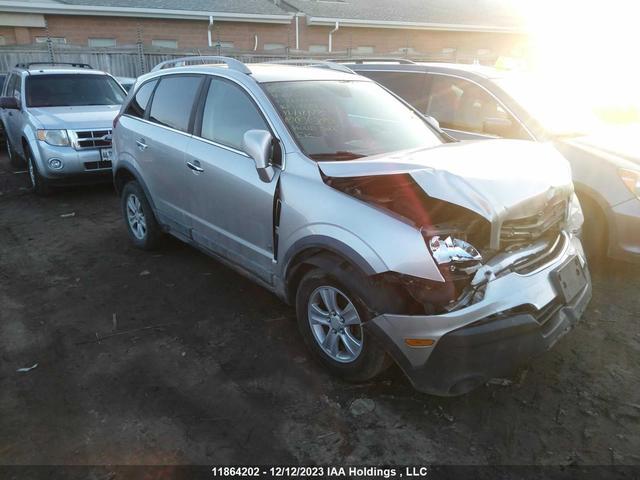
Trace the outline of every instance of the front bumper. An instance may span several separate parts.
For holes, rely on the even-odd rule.
[[[37,141],[37,161],[41,175],[52,183],[82,183],[103,178],[107,181],[112,175],[111,163],[102,162],[100,149],[94,148],[90,149],[76,150],[70,146],[64,147],[51,146],[41,141]],[[58,169],[53,169],[49,164],[49,160],[54,158],[62,161],[62,168]]]
[[[508,273],[487,283],[484,299],[474,304],[448,314],[425,316],[413,316],[382,314],[368,324],[371,332],[383,343],[417,390],[439,395],[457,395],[466,393],[493,377],[510,375],[536,355],[549,349],[574,326],[583,313],[591,297],[591,282],[580,240],[571,236],[560,254],[547,264],[528,274]],[[553,279],[553,273],[570,258],[577,254],[587,275],[587,285],[568,303],[563,302]],[[404,340],[408,338],[433,339],[434,345],[427,347],[409,347]]]
[[[609,251],[610,256],[621,260],[634,261],[640,262],[640,199],[633,198],[611,208],[612,221],[612,230],[609,237],[614,241],[610,242]]]

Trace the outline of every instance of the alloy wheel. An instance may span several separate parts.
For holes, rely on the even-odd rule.
[[[27,162],[28,166],[28,171],[32,187],[32,188],[36,189],[36,182],[35,167],[30,157]]]
[[[342,363],[350,363],[356,360],[362,351],[363,345],[363,337],[362,322],[354,304],[344,293],[332,286],[322,286],[315,289],[309,297],[308,306],[308,319],[315,340],[325,354],[335,361]]]
[[[141,204],[140,199],[134,194],[129,194],[126,205],[127,218],[131,231],[138,240],[144,240],[147,230],[146,219]]]

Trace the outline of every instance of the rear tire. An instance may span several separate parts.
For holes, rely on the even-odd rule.
[[[130,181],[124,187],[122,191],[121,202],[122,211],[129,236],[135,247],[144,250],[153,250],[158,246],[163,234],[150,205],[142,189],[137,181]]]
[[[24,147],[24,151],[26,159],[28,172],[32,190],[37,195],[42,196],[46,196],[50,194],[51,190],[45,178],[43,178],[39,171],[36,163],[33,159],[29,146],[28,145]]]
[[[583,212],[585,220],[582,229],[582,242],[587,258],[592,262],[596,262],[607,256],[608,247],[608,229],[605,215],[597,203],[588,197],[580,196],[579,199]]]
[[[297,289],[296,300],[297,319],[300,332],[306,345],[311,351],[316,360],[336,375],[350,381],[359,382],[370,380],[380,374],[390,366],[391,362],[385,352],[374,340],[362,325],[371,319],[365,301],[355,291],[346,285],[359,279],[346,279],[340,280],[318,268],[310,271],[304,275]]]

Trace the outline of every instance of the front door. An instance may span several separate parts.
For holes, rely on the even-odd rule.
[[[192,218],[194,240],[215,253],[235,263],[270,283],[274,257],[273,212],[274,196],[279,174],[279,169],[271,182],[266,183],[260,180],[253,159],[243,152],[242,141],[245,132],[252,129],[270,130],[258,106],[243,88],[231,81],[212,76],[203,108],[200,125],[195,125],[195,135],[190,144],[186,156],[186,162],[189,173],[188,187],[191,197],[189,212]]]

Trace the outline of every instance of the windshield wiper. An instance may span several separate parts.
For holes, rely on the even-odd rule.
[[[337,161],[358,159],[367,156],[365,155],[347,151],[339,151],[332,153],[324,153],[310,154],[309,157],[315,160],[333,160]]]

